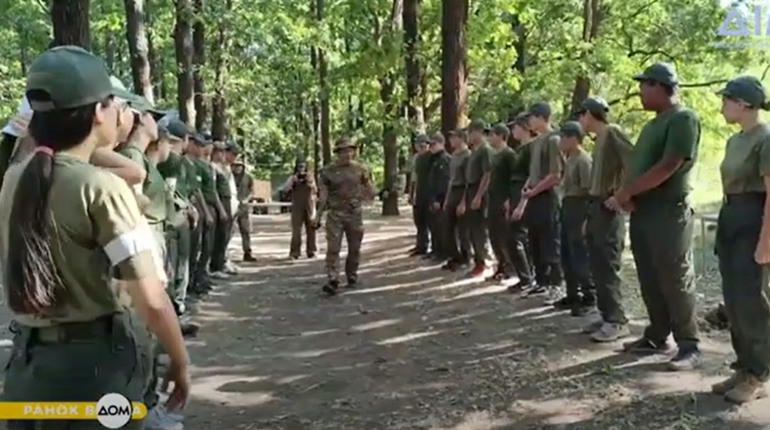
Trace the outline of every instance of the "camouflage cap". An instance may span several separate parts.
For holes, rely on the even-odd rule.
[[[642,73],[635,75],[633,79],[640,82],[644,81],[647,82],[653,82],[671,87],[675,87],[679,84],[676,71],[673,65],[669,63],[658,62],[647,67]]]
[[[430,140],[428,136],[424,134],[418,134],[414,139],[413,145],[416,146],[423,146],[427,144]]]
[[[549,103],[542,101],[532,104],[528,112],[529,116],[536,116],[541,118],[545,118],[547,119],[551,117],[552,111]]]
[[[494,126],[492,130],[493,133],[504,138],[508,138],[510,134],[510,130],[508,126],[506,124],[500,123]]]
[[[767,93],[762,83],[756,77],[745,75],[747,76],[740,76],[729,81],[724,88],[716,93],[725,97],[742,101],[753,108],[760,108],[767,109]]]
[[[431,135],[430,142],[432,144],[445,144],[445,138],[443,134],[441,133],[435,133]]]
[[[108,73],[102,61],[89,52],[79,47],[73,46],[60,46],[48,50],[39,55],[30,66],[27,74],[26,93],[31,109],[38,112],[75,108],[97,103],[114,94],[114,90]]]
[[[568,137],[575,137],[582,138],[584,134],[581,126],[579,122],[573,121],[568,121],[563,124],[560,128],[560,135]]]
[[[354,149],[358,146],[349,139],[347,138],[340,138],[335,144],[334,151],[337,152],[347,149],[353,148]]]
[[[468,129],[470,132],[477,131],[484,131],[489,129],[489,126],[484,120],[480,119],[474,119],[469,126]]]
[[[589,97],[582,102],[581,105],[582,110],[591,113],[595,117],[602,119],[606,118],[609,111],[609,106],[605,100],[599,97]]]

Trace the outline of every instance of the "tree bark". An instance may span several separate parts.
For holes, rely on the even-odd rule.
[[[205,43],[205,26],[203,18],[204,10],[204,0],[194,0],[193,49],[193,69],[194,91],[194,101],[196,114],[195,119],[195,126],[198,130],[202,130],[207,123],[208,115],[205,97],[205,85],[202,72],[206,62]]]
[[[380,78],[380,97],[383,104],[383,146],[385,183],[384,188],[388,191],[387,196],[383,199],[382,210],[382,216],[399,216],[397,184],[398,180],[398,152],[396,124],[398,119],[398,104],[395,99],[394,92],[397,74],[391,71]],[[379,24],[380,20],[376,19],[375,32],[375,42],[382,47],[386,33],[394,33],[401,30],[404,5],[402,0],[393,0],[388,26],[384,28]]]
[[[226,58],[228,42],[227,24],[225,19],[220,18],[218,25],[218,34],[212,50],[215,55],[215,90],[212,102],[212,135],[215,140],[220,141],[225,141],[227,134],[227,128],[225,88],[225,77],[227,73],[227,65]],[[232,8],[231,0],[227,0],[225,4],[228,14]]]
[[[148,40],[145,28],[145,21],[144,0],[124,0],[125,5],[127,26],[126,36],[131,58],[131,66],[134,90],[138,94],[144,96],[149,102],[154,104],[154,97],[153,88],[151,80],[151,71],[149,59],[149,51]]]
[[[193,58],[192,24],[191,23],[193,12],[191,0],[176,0],[175,52],[177,63],[177,102],[181,120],[185,122],[189,125],[193,125],[196,117],[194,101]]]
[[[320,133],[323,156],[323,165],[326,166],[331,162],[330,123],[330,107],[328,82],[327,81],[328,67],[324,48],[318,47],[317,52],[319,86],[320,96],[319,94],[320,103]],[[315,8],[316,12],[316,18],[319,25],[323,25],[324,19],[324,0],[316,0]]]
[[[465,115],[467,97],[466,42],[465,25],[467,20],[468,6],[468,0],[442,0],[442,81],[441,116],[442,132],[446,134],[459,126]]]
[[[89,18],[90,0],[53,0],[50,11],[53,27],[53,39],[52,46],[71,45],[76,45],[82,47],[87,50],[91,50],[91,40]]]
[[[318,101],[317,97],[313,97],[311,104],[311,119],[313,150],[314,171],[316,182],[318,181],[321,167],[323,165],[321,155],[321,146],[319,136],[319,132],[320,118]],[[314,72],[314,77],[318,75],[317,66],[317,52],[315,47],[311,47],[310,57],[311,61],[311,65]],[[312,0],[313,4],[316,0]]]
[[[166,95],[166,86],[163,71],[164,63],[162,57],[159,57],[155,46],[155,34],[153,31],[152,11],[150,8],[150,2],[148,1],[145,5],[147,44],[147,58],[150,66],[151,82],[154,82],[158,86],[153,88],[154,89],[153,94],[156,99],[165,99]]]
[[[598,33],[600,18],[600,0],[584,0],[584,11],[583,9],[584,21],[583,34],[582,38],[584,42],[591,43]],[[571,107],[571,114],[574,115],[580,110],[582,102],[589,96],[591,87],[590,77],[586,73],[581,73],[576,78],[575,84],[572,96]]]
[[[425,120],[422,105],[421,91],[422,75],[419,57],[419,26],[418,22],[420,0],[404,0],[402,17],[404,29],[404,55],[406,78],[406,86],[407,98],[406,102],[408,119],[410,124],[412,133],[425,133]]]

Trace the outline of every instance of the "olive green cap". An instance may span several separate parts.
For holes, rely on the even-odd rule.
[[[216,151],[225,151],[227,147],[225,143],[223,142],[218,141],[214,141],[213,144],[215,152]]]
[[[450,137],[456,137],[463,138],[463,139],[467,138],[467,129],[463,128],[459,128],[449,132],[448,135]]]
[[[154,106],[144,97],[133,93],[127,89],[120,79],[115,76],[109,77],[113,87],[113,95],[118,98],[122,99],[133,109],[139,112],[152,111],[154,116],[160,114],[161,112],[154,109]]]
[[[500,123],[494,126],[492,130],[493,133],[499,136],[506,138],[510,135],[510,130],[506,124]]]
[[[583,138],[584,134],[583,129],[579,123],[575,121],[568,121],[563,124],[560,128],[560,134],[563,136]]]
[[[355,143],[353,143],[350,139],[344,138],[338,140],[335,144],[334,151],[336,152],[340,151],[344,149],[355,148],[357,147]]]
[[[238,154],[240,154],[241,150],[240,146],[233,140],[228,140],[226,143],[226,150],[233,153]]]
[[[470,132],[475,131],[484,131],[489,129],[489,126],[484,120],[480,119],[474,119],[471,123],[468,128]]]
[[[517,125],[526,128],[528,127],[528,121],[531,115],[529,112],[524,112],[520,113],[514,117],[513,121],[509,122],[508,124],[509,128]]]
[[[193,141],[200,146],[206,146],[213,143],[210,136],[207,132],[200,132],[193,134]]]
[[[552,108],[551,110],[550,104],[544,101],[540,101],[533,104],[528,111],[529,117],[534,116],[547,119],[551,117],[552,113]]]
[[[767,94],[762,83],[755,77],[746,75],[735,78],[727,82],[726,86],[716,94],[742,101],[754,108],[766,108]]]
[[[597,97],[590,97],[581,102],[581,108],[585,111],[591,113],[594,117],[605,119],[610,108],[608,104],[603,98]]]
[[[440,144],[445,144],[445,137],[440,133],[433,133],[435,134],[431,135],[430,142],[432,145],[433,143]]]
[[[99,102],[114,94],[109,75],[102,61],[89,52],[77,46],[59,46],[44,52],[35,59],[27,72],[26,94],[33,111],[41,112],[82,107]],[[41,100],[42,92],[46,94]]]
[[[427,144],[430,140],[428,136],[424,134],[419,134],[414,138],[414,142],[413,145],[416,146],[423,146]]]
[[[159,134],[162,137],[170,137],[180,139],[184,139],[194,134],[194,131],[182,121],[178,118],[169,117],[169,119],[158,122]]]
[[[675,87],[679,84],[677,74],[673,65],[669,63],[658,62],[647,67],[642,73],[635,75],[633,79],[637,81],[642,81],[653,82],[671,87]]]

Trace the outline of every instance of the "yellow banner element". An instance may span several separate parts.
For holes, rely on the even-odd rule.
[[[97,420],[97,402],[0,402],[0,420]],[[147,409],[145,405],[139,402],[132,402],[132,419],[136,420],[144,418],[147,414]]]

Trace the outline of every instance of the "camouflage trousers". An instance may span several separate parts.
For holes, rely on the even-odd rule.
[[[345,274],[349,280],[356,280],[358,269],[360,262],[360,252],[364,232],[362,214],[360,209],[351,211],[329,211],[326,220],[326,229],[327,249],[325,262],[328,281],[338,281],[339,264],[343,233],[347,240],[348,252],[345,265]]]

